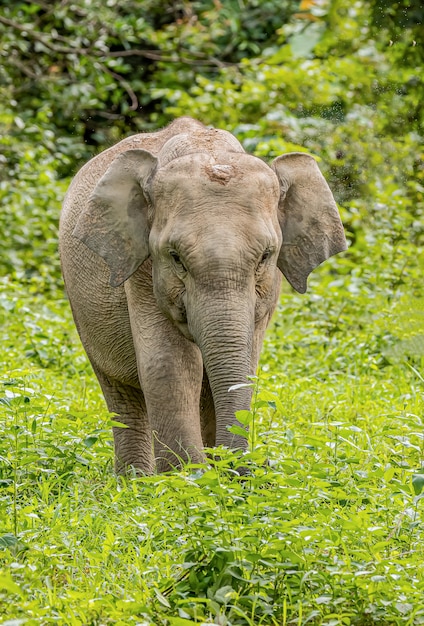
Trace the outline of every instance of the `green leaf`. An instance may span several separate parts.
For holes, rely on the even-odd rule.
[[[238,410],[240,411],[236,411],[235,415],[237,420],[242,424],[247,426],[248,425],[252,422],[253,418],[253,414],[251,411],[243,410]]]
[[[214,599],[216,599],[220,604],[227,605],[236,595],[235,591],[230,585],[226,585],[216,590],[214,594]]]
[[[244,428],[241,426],[234,425],[227,427],[228,431],[234,434],[239,435],[247,439],[249,435],[248,431]]]
[[[16,546],[19,542],[19,539],[12,534],[6,534],[2,536],[0,536],[0,548],[4,548]]]
[[[167,598],[156,588],[153,589],[153,590],[157,599],[162,606],[169,609],[171,608],[171,606]]]
[[[422,492],[424,488],[424,474],[414,474],[412,477],[412,484],[415,494],[416,495],[420,495]]]
[[[10,575],[0,574],[0,590],[4,590],[16,595],[23,596],[23,590],[15,583]]]
[[[84,444],[87,448],[90,448],[98,441],[98,437],[93,435],[89,436],[90,437],[85,438],[83,442]]]

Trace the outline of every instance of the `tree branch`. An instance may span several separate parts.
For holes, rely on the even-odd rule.
[[[214,57],[206,57],[203,55],[196,58],[191,58],[180,55],[166,55],[159,51],[153,50],[132,49],[119,51],[99,50],[88,48],[60,46],[55,44],[42,34],[12,20],[0,15],[0,23],[26,34],[29,38],[39,42],[48,49],[58,54],[71,55],[91,55],[97,58],[121,58],[133,56],[141,56],[148,59],[168,63],[179,63],[191,66],[200,65],[204,67],[210,66],[220,68],[233,66],[238,66],[238,64],[230,63],[226,63]]]
[[[131,101],[130,109],[136,111],[139,105],[138,99],[135,93],[128,82],[121,76],[111,70],[105,65],[103,63],[99,63],[105,73],[107,73],[117,80],[122,86],[127,93]]]

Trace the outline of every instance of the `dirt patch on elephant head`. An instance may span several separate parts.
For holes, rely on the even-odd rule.
[[[234,167],[230,165],[226,164],[215,164],[213,165],[206,165],[205,170],[206,174],[212,182],[216,182],[222,185],[227,185],[229,182],[236,174]]]

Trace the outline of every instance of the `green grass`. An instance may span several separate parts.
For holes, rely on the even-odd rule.
[[[23,276],[0,282],[0,318],[2,323],[0,409],[0,623],[9,626],[44,624],[96,625],[117,624],[184,626],[190,624],[253,625],[424,624],[424,422],[423,251],[410,236],[409,204],[387,196],[384,210],[355,228],[355,243],[349,252],[332,260],[314,274],[306,296],[293,295],[286,286],[266,339],[251,412],[238,415],[251,429],[249,452],[244,461],[252,470],[248,479],[233,475],[231,454],[223,450],[219,460],[204,467],[187,465],[182,471],[166,475],[123,480],[112,472],[111,416],[106,411],[101,393],[80,345],[60,286]],[[355,212],[343,215],[349,227]]]

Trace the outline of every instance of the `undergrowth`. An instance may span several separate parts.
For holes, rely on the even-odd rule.
[[[35,277],[7,279],[1,283],[0,314],[4,331],[0,355],[2,370],[0,409],[0,615],[3,625],[68,624],[77,625],[130,624],[183,626],[193,624],[252,625],[424,624],[423,518],[424,494],[424,382],[422,252],[398,224],[408,216],[409,206],[394,195],[385,200],[384,212],[374,214],[372,227],[356,230],[357,238],[349,252],[331,260],[314,274],[307,294],[299,297],[285,287],[264,347],[251,411],[238,414],[241,423],[250,425],[249,450],[242,462],[251,470],[244,478],[233,472],[234,455],[224,450],[206,465],[187,465],[180,471],[161,476],[121,479],[112,473],[111,417],[75,333],[67,303],[58,288],[41,295]],[[345,221],[356,212],[352,205]]]

